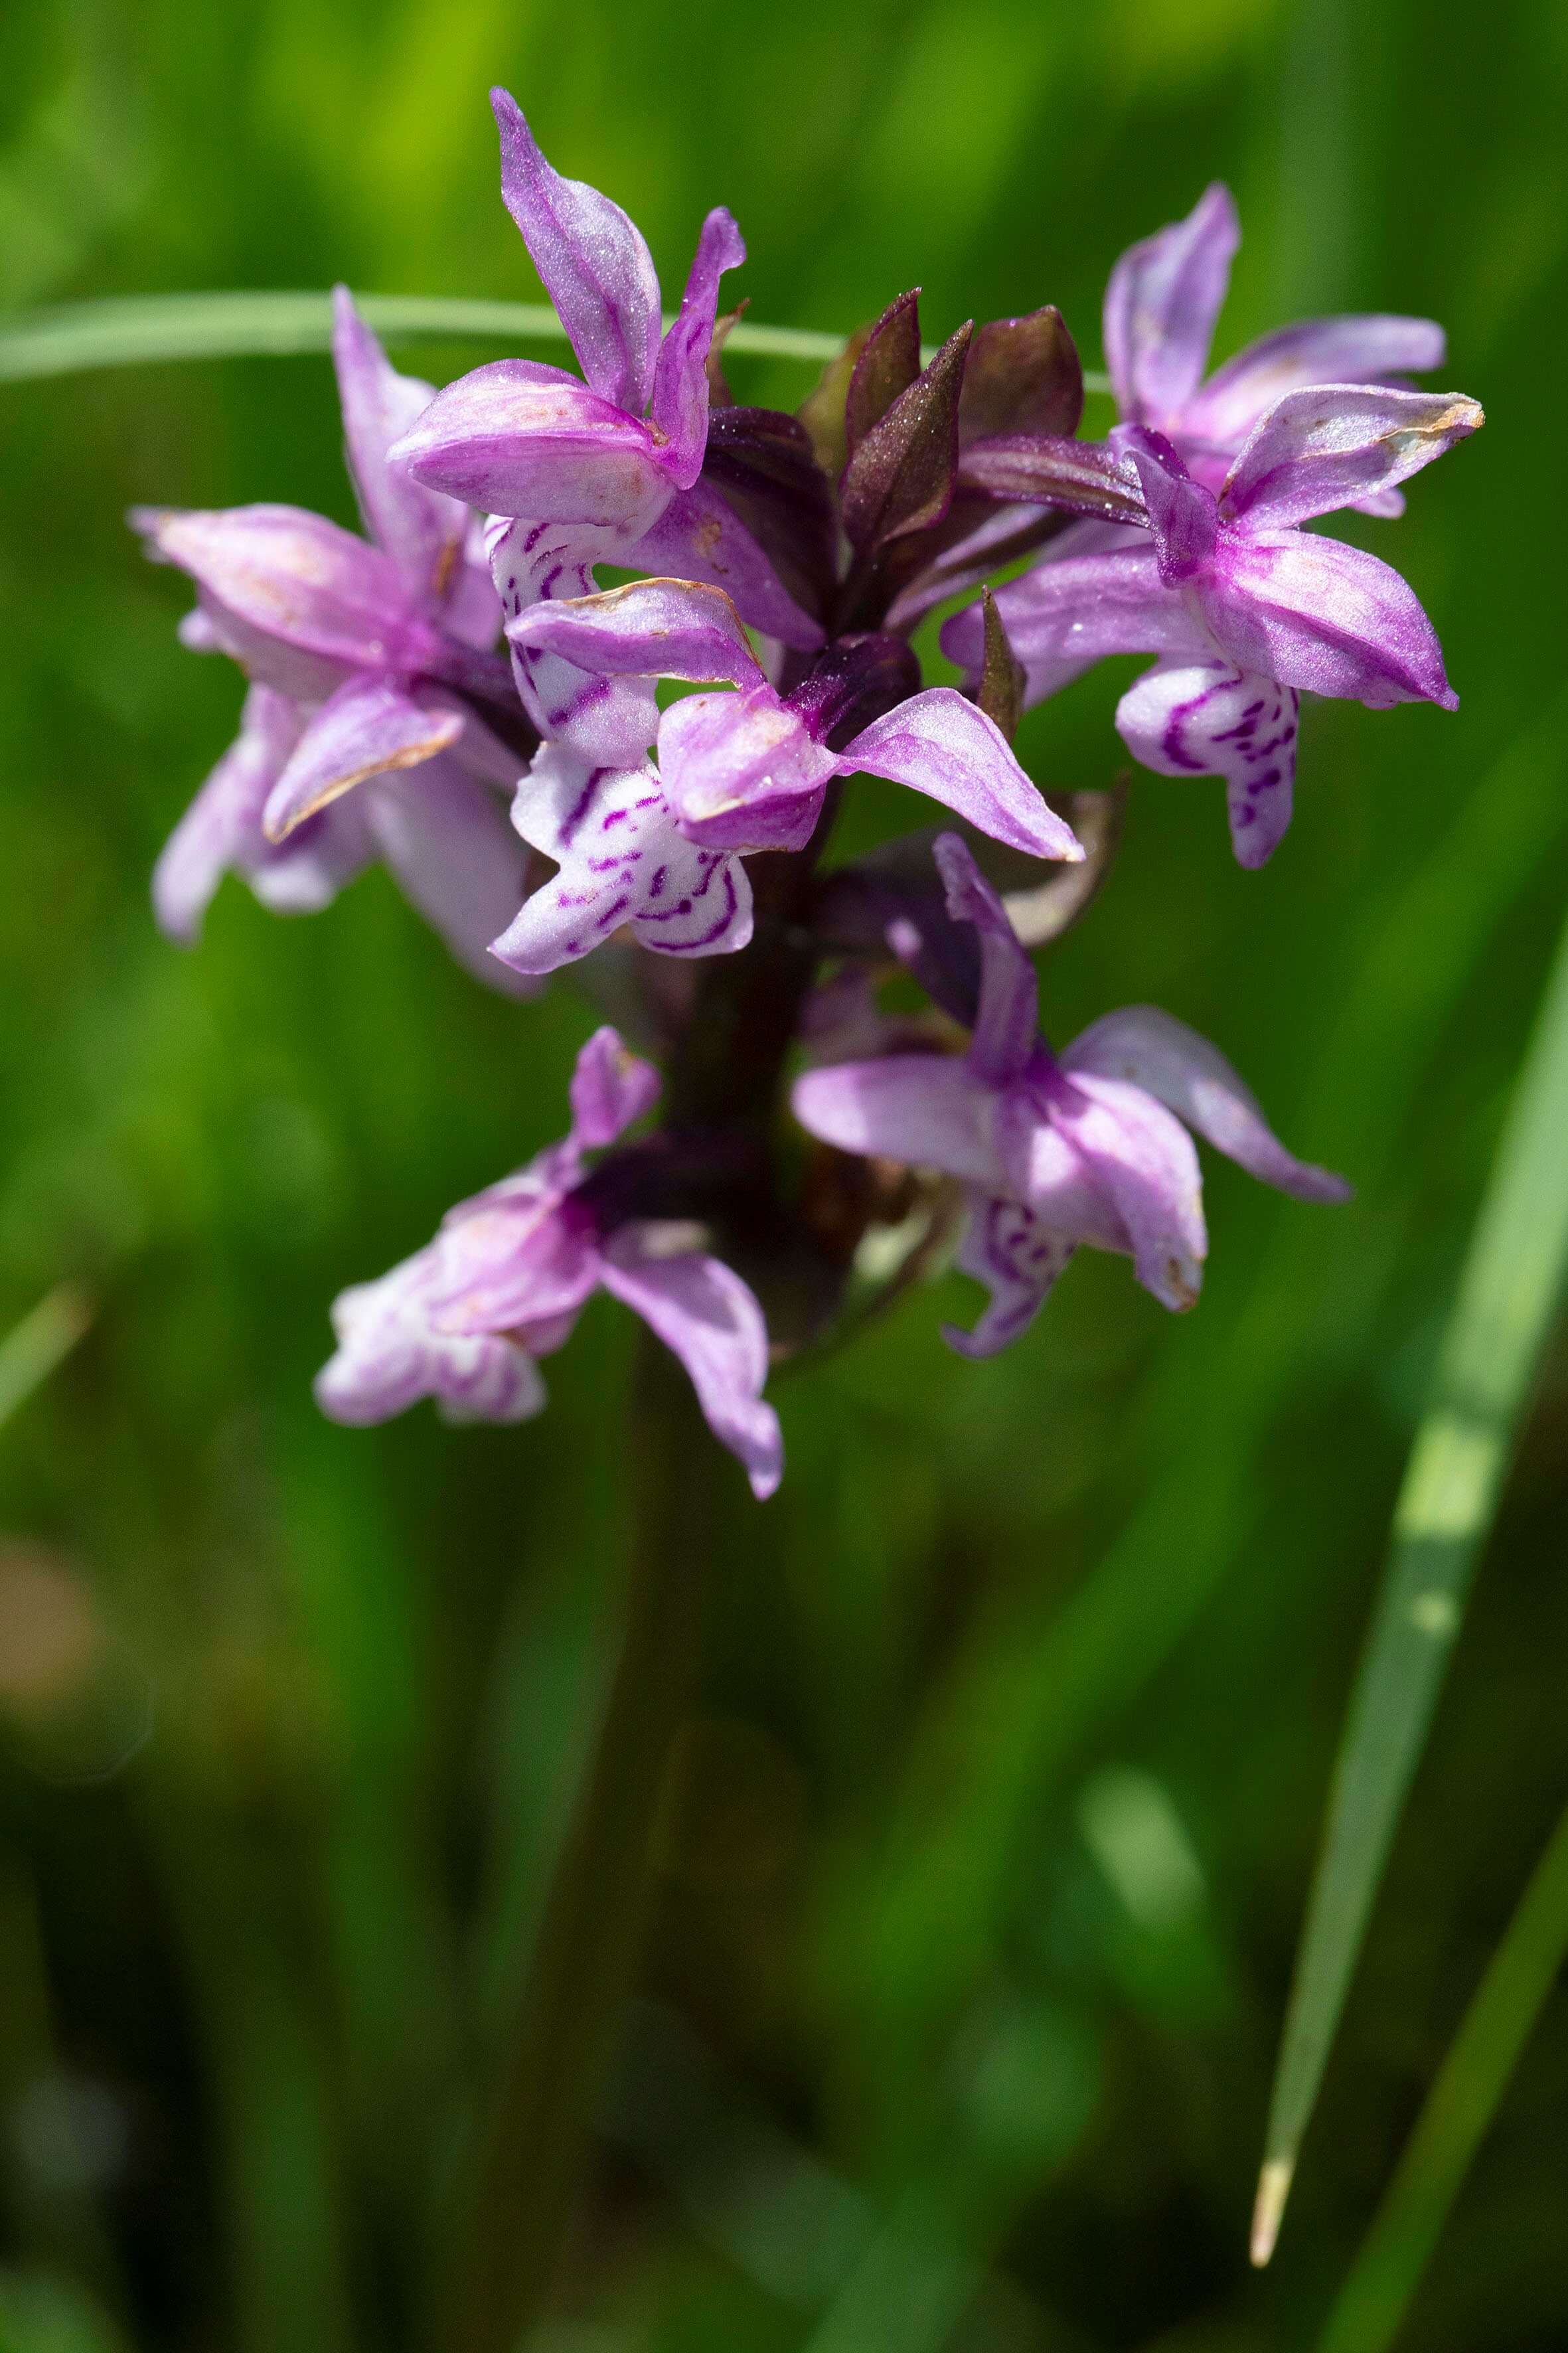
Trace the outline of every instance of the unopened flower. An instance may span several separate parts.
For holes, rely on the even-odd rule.
[[[1376,709],[1415,699],[1457,708],[1434,629],[1414,593],[1394,569],[1365,552],[1299,528],[1306,521],[1398,484],[1482,423],[1480,407],[1463,396],[1331,385],[1287,394],[1260,419],[1215,495],[1195,479],[1163,436],[1140,426],[1116,427],[1110,443],[1142,496],[1148,526],[1127,546],[1044,562],[995,598],[1016,657],[1037,680],[1113,653],[1154,652],[1162,659],[1121,698],[1116,723],[1135,757],[1162,774],[1223,776],[1237,856],[1247,867],[1265,862],[1289,823],[1300,691],[1358,700]],[[972,607],[946,625],[943,648],[977,671],[984,652],[980,612]]]
[[[542,1409],[546,1394],[534,1360],[563,1345],[591,1294],[601,1288],[632,1308],[684,1364],[713,1434],[741,1460],[759,1497],[773,1493],[783,1472],[777,1417],[761,1398],[769,1363],[765,1324],[755,1296],[731,1267],[695,1246],[686,1227],[647,1218],[615,1221],[592,1186],[588,1155],[609,1145],[650,1108],[660,1088],[657,1071],[625,1050],[615,1029],[600,1029],[579,1054],[571,1089],[570,1133],[523,1169],[451,1210],[433,1242],[383,1277],[340,1293],[331,1312],[339,1346],[315,1385],[319,1403],[333,1419],[360,1424],[384,1420],[428,1395],[451,1419],[522,1420]]]
[[[1188,1127],[1264,1181],[1306,1200],[1342,1201],[1350,1190],[1342,1178],[1293,1158],[1275,1138],[1244,1082],[1212,1044],[1153,1008],[1131,1008],[1097,1021],[1057,1058],[1037,1032],[1037,979],[999,901],[957,836],[942,836],[935,846],[951,918],[977,927],[982,968],[972,1041],[964,1057],[900,1053],[808,1071],[795,1082],[793,1108],[807,1131],[844,1150],[937,1169],[963,1180],[970,1218],[957,1263],[988,1287],[992,1300],[973,1334],[947,1328],[945,1335],[963,1354],[989,1356],[1023,1333],[1076,1248],[1084,1244],[1131,1255],[1139,1281],[1170,1309],[1183,1311],[1196,1303],[1206,1246],[1199,1167]]]
[[[267,504],[214,512],[142,509],[133,517],[155,557],[184,568],[196,582],[200,604],[181,632],[195,649],[228,652],[252,679],[239,739],[216,768],[167,845],[154,878],[154,904],[165,931],[189,941],[225,871],[239,871],[266,904],[283,913],[317,909],[369,861],[380,856],[461,961],[493,986],[516,991],[519,981],[486,954],[488,940],[514,913],[523,895],[526,851],[508,827],[504,797],[527,758],[491,730],[521,721],[504,661],[492,652],[500,612],[468,509],[418,484],[387,456],[390,444],[429,399],[430,387],[395,372],[342,288],[337,290],[333,345],[350,462],[370,540],[298,508]]]

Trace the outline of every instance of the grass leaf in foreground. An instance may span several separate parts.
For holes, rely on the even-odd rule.
[[[331,332],[331,297],[321,290],[237,290],[144,295],[100,300],[0,316],[0,382],[39,378],[137,364],[236,356],[290,355],[329,350]],[[564,342],[565,331],[549,306],[483,300],[368,295],[355,298],[363,316],[377,333],[392,343],[434,339],[495,339],[509,342]],[[742,322],[725,338],[730,353],[788,359],[821,365],[839,356],[845,338],[833,332]],[[1104,394],[1110,379],[1086,370],[1085,389]]]
[[[1568,1815],[1565,1810],[1486,1972],[1422,2111],[1384,2200],[1329,2318],[1319,2353],[1384,2353],[1398,2329],[1479,2142],[1487,2130],[1516,2063],[1568,1954]]]
[[[1328,1831],[1312,1892],[1279,2064],[1254,2223],[1253,2261],[1268,2262],[1397,1820],[1424,1743],[1479,1549],[1488,1533],[1568,1262],[1568,933],[1564,934],[1479,1216],[1426,1412],[1407,1467],[1395,1514],[1392,1553],[1338,1764]]]
[[[84,1293],[71,1283],[59,1283],[0,1341],[0,1425],[4,1422],[46,1381],[82,1336],[91,1320],[92,1309]]]

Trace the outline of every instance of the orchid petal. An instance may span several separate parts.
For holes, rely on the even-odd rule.
[[[387,453],[434,398],[434,387],[393,369],[377,338],[360,317],[346,286],[333,289],[332,353],[341,401],[349,467],[371,536],[396,563],[411,592],[432,614],[441,605],[458,563],[469,523],[466,508],[416,481],[404,466],[389,464]]]
[[[674,484],[689,489],[701,470],[708,427],[709,395],[706,364],[712,341],[720,277],[744,261],[747,251],[735,221],[724,207],[715,207],[704,222],[679,313],[659,348],[652,390],[649,420],[668,445],[662,460]]]
[[[999,1153],[996,1134],[996,1089],[967,1062],[942,1055],[904,1054],[810,1070],[796,1081],[791,1099],[796,1120],[810,1133],[845,1151],[939,1170],[997,1194],[1010,1187],[1010,1173]]]
[[[1162,581],[1154,551],[1144,537],[1127,533],[1125,553],[1086,553],[1040,564],[996,593],[996,604],[1015,655],[1026,670],[1026,702],[1031,705],[1088,665],[1108,655],[1132,652],[1201,655],[1213,650],[1177,596]],[[977,605],[952,617],[942,631],[942,650],[977,679],[983,658],[983,617]]]
[[[599,1280],[598,1252],[591,1238],[562,1218],[560,1190],[531,1168],[461,1205],[445,1219],[437,1244],[437,1264],[429,1286],[429,1314],[439,1332],[470,1335],[503,1332],[519,1336],[532,1356],[562,1344]],[[547,1151],[540,1159],[547,1164],[558,1155]]]
[[[660,1091],[661,1078],[656,1067],[627,1050],[615,1029],[606,1025],[595,1031],[579,1053],[570,1085],[574,1141],[586,1150],[608,1145],[651,1108]]]
[[[994,838],[1037,858],[1079,860],[1085,854],[1068,825],[1053,811],[1018,763],[995,723],[952,688],[935,688],[909,698],[853,738],[838,757],[840,774],[868,773],[903,784],[935,799]]]
[[[655,460],[647,426],[561,369],[518,358],[488,364],[443,388],[390,453],[392,462],[405,465],[416,480],[479,508],[537,523],[570,522],[604,534],[605,558],[613,547],[630,544],[649,528],[672,491],[670,480]]]
[[[430,1321],[429,1294],[438,1261],[438,1244],[417,1253],[375,1282],[354,1286],[340,1293],[331,1309],[339,1348],[315,1380],[315,1396],[322,1411],[336,1421],[361,1426],[390,1419],[427,1395],[438,1398],[447,1419],[511,1422],[535,1415],[545,1402],[544,1388],[531,1357],[512,1342],[497,1336],[459,1336],[438,1333]]]
[[[507,626],[510,645],[552,652],[588,672],[700,681],[724,680],[743,688],[766,683],[734,607],[723,590],[683,580],[654,577],[591,596],[530,606]]]
[[[262,818],[268,840],[279,843],[298,826],[363,780],[383,771],[413,767],[448,747],[462,732],[462,719],[448,708],[426,708],[386,679],[361,675],[347,680],[311,719],[270,795]]]
[[[967,1228],[953,1261],[955,1268],[985,1284],[991,1300],[972,1332],[944,1323],[942,1335],[955,1351],[974,1360],[992,1356],[1018,1338],[1030,1324],[1073,1252],[1073,1243],[1054,1231],[1026,1208],[1017,1202],[971,1192]]]
[[[189,945],[198,938],[203,916],[225,872],[233,865],[265,855],[268,849],[261,831],[261,810],[299,738],[301,723],[291,702],[268,688],[256,686],[247,695],[239,734],[212,771],[170,837],[157,862],[152,882],[155,918],[166,935]]]
[[[840,764],[816,742],[800,717],[765,682],[747,691],[690,695],[671,705],[658,723],[659,775],[669,807],[686,838],[714,850],[802,849],[816,826],[826,786]]]
[[[734,1271],[716,1258],[689,1251],[662,1254],[658,1226],[636,1224],[621,1228],[604,1247],[600,1274],[604,1288],[632,1308],[680,1361],[691,1379],[700,1409],[715,1438],[742,1461],[756,1497],[765,1499],[776,1490],[783,1472],[783,1442],[776,1414],[761,1398],[768,1370],[768,1342],[763,1313],[750,1288]]]
[[[1464,396],[1346,385],[1307,387],[1285,396],[1260,419],[1234,464],[1220,495],[1221,511],[1231,520],[1246,520],[1247,531],[1288,527],[1342,507],[1384,494],[1479,427],[1485,419],[1479,404]]]
[[[991,1085],[1008,1085],[1027,1069],[1037,1049],[1037,980],[1033,964],[1018,940],[999,896],[981,873],[966,844],[956,835],[943,834],[933,844],[933,856],[945,890],[948,916],[976,927],[981,951],[981,976],[978,1004],[967,1061]]]
[[[1216,774],[1226,778],[1233,843],[1239,864],[1255,869],[1266,862],[1288,828],[1291,818],[1298,719],[1298,696],[1269,679],[1214,661],[1200,664],[1162,663],[1147,672],[1124,695],[1115,714],[1118,730],[1136,759],[1156,773],[1173,776]]]
[[[689,843],[677,828],[652,768],[622,771],[595,765],[564,745],[550,744],[542,752],[520,790],[512,819],[524,839],[559,861],[561,871],[529,899],[507,931],[493,943],[493,953],[520,972],[544,973],[588,954],[627,923],[641,944],[664,954],[685,956],[733,952],[747,944],[752,928],[752,886],[738,859]]]
[[[1272,1133],[1255,1097],[1220,1050],[1190,1028],[1154,1007],[1132,1007],[1106,1015],[1080,1034],[1061,1058],[1067,1071],[1129,1082],[1156,1098],[1190,1127],[1258,1178],[1298,1198],[1326,1203],[1344,1202],[1352,1190],[1342,1177],[1292,1156]]]
[[[1447,681],[1437,636],[1415,594],[1396,571],[1368,553],[1318,534],[1293,530],[1251,533],[1223,530],[1214,574],[1197,588],[1203,616],[1215,637],[1237,665],[1297,689],[1385,708],[1405,701],[1427,700],[1454,710],[1458,701]]]
[[[1229,190],[1215,182],[1186,217],[1130,248],[1116,264],[1107,290],[1103,318],[1104,353],[1121,412],[1126,419],[1158,423],[1189,399],[1199,385],[1241,233]]]
[[[1161,434],[1137,425],[1112,427],[1111,444],[1134,465],[1142,489],[1162,579],[1172,585],[1194,576],[1213,560],[1218,528],[1215,497],[1192,476],[1173,445]]]
[[[1076,1149],[1125,1226],[1138,1278],[1167,1308],[1181,1313],[1196,1303],[1206,1250],[1199,1166],[1192,1141],[1177,1119],[1148,1093],[1121,1081],[1078,1072],[1051,1104],[1051,1123]]]
[[[432,649],[431,632],[416,616],[397,566],[389,555],[321,517],[288,505],[259,504],[224,511],[138,511],[132,517],[161,557],[184,568],[222,611],[210,615],[221,638],[224,613],[231,614],[245,628],[321,661],[364,669],[417,669]]]
[[[1238,448],[1264,412],[1284,395],[1310,385],[1377,383],[1434,370],[1445,364],[1447,337],[1435,322],[1388,314],[1339,315],[1291,324],[1253,343],[1227,362],[1182,406],[1179,433],[1226,449]]]
[[[677,491],[643,536],[622,558],[626,567],[710,584],[727,592],[744,623],[795,649],[810,651],[823,643],[824,628],[784,589],[762,545],[711,483],[700,479],[688,489]]]
[[[508,92],[497,88],[490,94],[500,138],[502,195],[575,352],[590,387],[618,407],[641,416],[652,387],[660,331],[660,292],[658,276],[644,238],[622,209],[589,185],[563,177],[546,163],[523,115]]]
[[[458,963],[493,990],[518,998],[537,995],[537,982],[500,964],[489,950],[489,942],[514,916],[525,895],[529,852],[509,822],[506,807],[494,789],[465,773],[451,757],[437,757],[409,775],[382,774],[363,797],[370,836],[406,898],[445,942]]]

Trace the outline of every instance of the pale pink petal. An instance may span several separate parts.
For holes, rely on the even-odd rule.
[[[608,1145],[652,1107],[661,1089],[660,1074],[652,1064],[628,1051],[614,1028],[606,1025],[595,1031],[579,1053],[570,1085],[574,1140],[586,1150]]]
[[[608,534],[605,545],[630,544],[648,530],[672,492],[670,478],[656,462],[648,427],[561,369],[518,358],[484,365],[444,388],[391,452],[392,461],[406,465],[416,480],[474,506],[535,523],[566,522]]]
[[[1249,532],[1292,525],[1342,507],[1369,501],[1391,491],[1484,423],[1480,406],[1465,396],[1390,389],[1375,385],[1333,385],[1308,387],[1285,396],[1259,420],[1233,466],[1219,497],[1222,514],[1245,522]]]
[[[1352,1188],[1342,1177],[1291,1155],[1272,1133],[1255,1097],[1219,1050],[1191,1029],[1155,1007],[1132,1007],[1106,1015],[1080,1034],[1061,1057],[1066,1070],[1130,1082],[1158,1099],[1189,1126],[1260,1180],[1304,1200],[1338,1203],[1350,1198]]]
[[[544,1388],[530,1356],[509,1340],[494,1336],[461,1336],[437,1332],[430,1319],[429,1294],[439,1247],[435,1245],[402,1263],[378,1281],[352,1287],[339,1294],[331,1308],[338,1350],[317,1377],[314,1393],[323,1413],[341,1422],[363,1426],[390,1419],[426,1396],[437,1398],[447,1419],[515,1422],[537,1414],[545,1402]]]
[[[971,1191],[967,1227],[953,1261],[958,1270],[975,1278],[990,1291],[990,1302],[972,1332],[944,1324],[942,1335],[955,1351],[976,1360],[993,1356],[1019,1337],[1032,1322],[1075,1247],[1020,1203]]]
[[[935,799],[995,839],[1040,859],[1079,860],[1085,854],[1068,825],[1052,810],[1017,761],[995,723],[953,688],[935,688],[910,697],[860,733],[847,745],[837,760],[840,774],[867,773],[901,783]]]
[[[538,981],[511,970],[489,954],[489,942],[514,917],[524,898],[529,851],[510,823],[506,804],[492,787],[467,774],[449,757],[438,757],[406,774],[382,773],[363,796],[369,836],[410,902],[446,943],[457,961],[491,989],[521,999],[538,994]]]
[[[459,564],[469,521],[467,508],[416,481],[404,466],[389,462],[388,452],[434,397],[434,387],[421,380],[405,376],[392,367],[377,338],[359,316],[347,287],[333,289],[333,359],[339,389],[349,467],[369,532],[379,546],[395,560],[412,594],[433,616],[439,610]]]
[[[1378,383],[1434,370],[1444,364],[1447,343],[1443,331],[1435,322],[1385,314],[1332,316],[1287,326],[1251,343],[1224,364],[1183,407],[1174,431],[1229,451],[1238,449],[1264,412],[1284,395],[1309,385]]]
[[[659,282],[645,241],[624,211],[595,188],[557,174],[542,154],[521,111],[506,90],[495,89],[490,97],[500,136],[502,194],[591,385],[605,399],[640,417],[652,387],[661,324]]]
[[[1148,537],[1129,533],[1125,553],[1091,553],[1038,565],[998,591],[996,600],[1014,653],[1026,671],[1028,702],[1036,702],[1089,664],[1110,655],[1131,652],[1201,655],[1213,651],[1177,593],[1164,586]],[[950,618],[942,631],[942,650],[977,679],[983,659],[983,615],[976,605]]]
[[[511,646],[554,653],[588,672],[700,681],[723,680],[745,687],[766,682],[734,607],[722,590],[683,580],[654,577],[591,596],[532,605],[507,625],[507,637]]]
[[[1037,1050],[1037,983],[1034,965],[1016,937],[999,896],[982,874],[965,843],[957,835],[944,834],[933,844],[933,856],[945,890],[947,913],[953,920],[975,925],[981,950],[981,983],[968,1063],[989,1084],[1006,1086],[1026,1071]]]
[[[709,396],[706,364],[711,344],[721,276],[743,263],[747,251],[735,221],[724,207],[715,207],[704,222],[677,319],[664,337],[656,365],[649,418],[665,440],[662,459],[674,483],[689,489],[700,473],[707,437]]]
[[[676,491],[643,537],[620,558],[627,568],[708,583],[727,592],[744,623],[794,648],[810,651],[823,643],[824,629],[784,589],[762,545],[711,484],[700,479],[688,489]]]
[[[735,952],[752,936],[751,883],[739,859],[688,842],[676,825],[652,768],[624,771],[595,765],[563,744],[548,744],[520,789],[512,818],[522,837],[559,862],[560,871],[529,899],[507,931],[493,943],[494,954],[521,972],[545,973],[591,952],[627,923],[641,945],[679,957]]]
[[[347,680],[311,719],[268,798],[262,820],[268,840],[279,843],[297,827],[368,777],[384,771],[412,768],[451,746],[462,731],[462,719],[448,708],[428,709],[384,678],[361,675]]]
[[[682,697],[662,715],[658,736],[659,774],[668,805],[687,839],[716,850],[801,849],[816,826],[825,788],[839,764],[812,736],[800,719],[765,682],[747,691]]]
[[[1223,530],[1215,566],[1196,592],[1204,617],[1215,638],[1240,668],[1275,678],[1287,686],[1384,708],[1410,700],[1429,700],[1452,710],[1458,699],[1447,683],[1436,634],[1415,594],[1397,572],[1370,554],[1316,533],[1294,530],[1244,534]]]
[[[1191,398],[1200,383],[1241,232],[1230,192],[1217,182],[1210,185],[1188,216],[1130,248],[1116,264],[1106,292],[1103,318],[1104,354],[1121,411],[1125,419],[1158,424]]]
[[[605,1245],[600,1275],[605,1288],[637,1313],[681,1361],[693,1384],[701,1410],[716,1439],[739,1459],[759,1500],[775,1492],[783,1472],[783,1443],[776,1415],[762,1398],[768,1369],[767,1333],[762,1309],[747,1283],[721,1260],[688,1251],[663,1256],[658,1226],[635,1225],[623,1228]]]
[[[160,556],[187,571],[221,611],[208,611],[220,638],[225,612],[247,629],[321,661],[367,669],[419,669],[430,658],[434,645],[428,626],[416,613],[397,565],[387,554],[321,517],[286,505],[262,504],[223,511],[139,511],[134,519]]]
[[[1126,1229],[1139,1280],[1168,1308],[1180,1313],[1196,1303],[1206,1250],[1199,1166],[1192,1141],[1179,1121],[1144,1091],[1121,1081],[1076,1073],[1052,1100],[1050,1121],[1079,1155]]]
[[[1168,776],[1216,775],[1225,777],[1233,842],[1238,861],[1247,868],[1261,867],[1280,841],[1290,821],[1296,761],[1298,696],[1272,680],[1215,661],[1196,664],[1161,662],[1134,683],[1117,706],[1116,725],[1130,751],[1145,767]]]
[[[214,768],[174,829],[157,861],[153,881],[153,907],[160,927],[172,938],[191,945],[199,935],[203,916],[226,870],[265,856],[268,847],[260,828],[262,808],[300,736],[301,722],[292,703],[266,687],[256,686],[247,695],[239,735]]]
[[[997,1193],[1010,1188],[1011,1176],[997,1145],[996,1091],[964,1060],[942,1055],[904,1054],[807,1071],[796,1081],[791,1098],[795,1117],[808,1132],[845,1151],[938,1170]]]

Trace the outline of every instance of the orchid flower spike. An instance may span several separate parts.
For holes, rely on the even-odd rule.
[[[1299,528],[1307,521],[1397,485],[1483,423],[1480,406],[1464,396],[1332,385],[1286,394],[1259,421],[1215,495],[1194,477],[1165,437],[1142,426],[1117,427],[1110,438],[1145,502],[1149,535],[1126,533],[1130,543],[1043,563],[997,593],[996,603],[1034,701],[1072,670],[1110,653],[1153,652],[1162,658],[1121,700],[1116,724],[1135,758],[1161,774],[1225,778],[1233,841],[1242,865],[1261,866],[1289,828],[1300,691],[1360,701],[1374,709],[1421,699],[1456,709],[1435,630],[1412,590],[1394,569],[1365,552]],[[945,626],[942,649],[977,675],[984,652],[981,612],[970,607]]]
[[[1316,385],[1388,385],[1444,365],[1447,338],[1436,322],[1379,313],[1332,316],[1285,326],[1253,343],[1204,380],[1215,328],[1227,292],[1232,261],[1240,242],[1240,224],[1229,189],[1215,182],[1205,192],[1190,215],[1130,248],[1113,269],[1104,302],[1103,336],[1106,361],[1122,421],[1158,430],[1174,446],[1196,479],[1215,491],[1263,414],[1288,393]],[[1355,501],[1365,512],[1391,516],[1403,511],[1403,495],[1394,485],[1383,485]]]
[[[572,1124],[567,1135],[521,1171],[450,1210],[434,1241],[377,1280],[345,1290],[331,1308],[338,1349],[316,1380],[317,1401],[331,1418],[351,1424],[378,1423],[432,1396],[450,1420],[520,1421],[540,1412],[547,1399],[535,1359],[564,1345],[590,1295],[602,1289],[632,1308],[683,1363],[713,1434],[741,1461],[760,1499],[777,1489],[784,1461],[777,1417],[762,1398],[769,1361],[765,1323],[754,1294],[729,1266],[694,1246],[689,1227],[647,1219],[613,1224],[588,1187],[588,1155],[611,1145],[654,1104],[659,1076],[606,1026],[580,1052],[571,1086]]]
[[[819,644],[822,628],[787,595],[763,550],[720,495],[700,481],[708,433],[708,371],[721,276],[745,259],[745,247],[731,214],[719,206],[705,220],[679,314],[661,340],[660,286],[646,242],[626,214],[605,195],[552,169],[513,99],[499,89],[491,96],[500,133],[502,194],[582,365],[583,379],[544,363],[508,359],[480,368],[439,393],[394,451],[418,480],[498,517],[489,545],[496,585],[509,619],[541,599],[592,594],[598,562],[721,582],[753,624],[793,646]],[[540,732],[605,765],[634,765],[652,737],[650,686],[607,695],[605,681],[513,643],[519,689]]]
[[[992,1300],[973,1332],[944,1331],[953,1347],[975,1357],[994,1354],[1025,1331],[1075,1249],[1083,1244],[1131,1255],[1139,1281],[1173,1312],[1195,1304],[1207,1249],[1199,1167],[1189,1128],[1265,1182],[1307,1201],[1342,1202],[1351,1189],[1339,1176],[1293,1158],[1272,1134],[1255,1099],[1216,1048],[1155,1008],[1132,1008],[1101,1018],[1056,1059],[1037,1030],[1037,976],[999,901],[959,837],[945,834],[934,845],[951,917],[977,928],[982,969],[971,1044],[964,1057],[900,1053],[809,1071],[795,1084],[794,1112],[807,1131],[843,1150],[941,1170],[963,1183],[970,1214],[957,1264],[988,1287]]]
[[[368,862],[380,856],[461,962],[490,985],[518,995],[526,986],[487,954],[489,936],[514,913],[523,895],[526,851],[507,826],[505,793],[526,764],[528,737],[504,660],[491,651],[500,614],[468,509],[418,484],[388,454],[391,443],[428,400],[431,387],[395,373],[343,289],[336,290],[333,346],[350,467],[371,538],[362,539],[321,517],[289,506],[259,505],[216,512],[138,509],[132,517],[154,559],[179,565],[196,582],[199,604],[181,629],[188,646],[229,653],[252,680],[238,740],[216,766],[169,841],[154,874],[154,905],[164,931],[191,942],[225,871],[240,871],[262,902],[280,913],[318,909]]]

